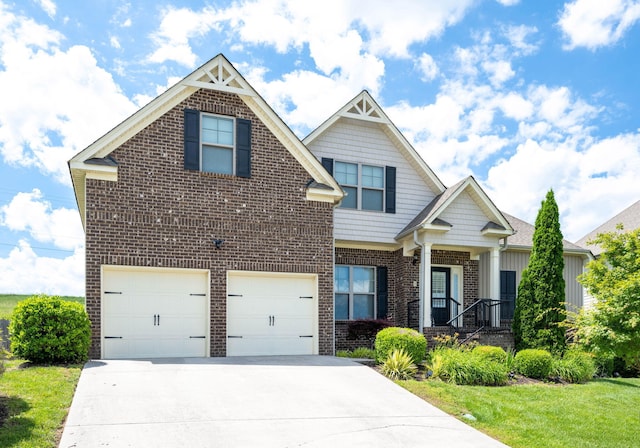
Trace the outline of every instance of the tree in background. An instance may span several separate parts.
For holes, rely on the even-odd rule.
[[[604,250],[599,258],[590,262],[587,266],[587,271],[577,279],[596,300],[593,309],[582,310],[578,317],[576,337],[578,341],[597,354],[622,358],[628,368],[640,369],[640,229],[625,233],[622,226],[618,226],[618,231],[598,235],[593,243],[597,244]]]
[[[547,349],[552,352],[563,352],[566,347],[565,331],[562,324],[566,317],[565,304],[565,282],[563,276],[564,265],[563,252],[563,238],[560,228],[558,207],[551,189],[542,202],[536,219],[531,256],[518,288],[513,327],[516,349],[537,348]]]

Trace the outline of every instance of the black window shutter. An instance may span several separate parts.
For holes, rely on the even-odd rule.
[[[501,319],[513,319],[514,314],[515,302],[517,293],[516,282],[516,271],[500,271],[500,299],[502,302],[500,307],[501,313]]]
[[[331,158],[325,158],[323,157],[321,162],[323,167],[327,170],[329,174],[333,176],[333,164],[334,160]]]
[[[387,271],[387,267],[383,266],[379,266],[376,268],[377,282],[377,308],[376,319],[386,319],[388,310],[388,290]]]
[[[188,109],[184,109],[184,168],[188,170],[200,170],[200,144],[199,140],[200,130],[199,119],[200,115],[198,110]]]
[[[387,166],[385,169],[385,197],[386,201],[385,210],[386,213],[396,213],[396,167]]]
[[[250,178],[251,176],[251,122],[252,121],[238,118],[236,120],[236,176]]]

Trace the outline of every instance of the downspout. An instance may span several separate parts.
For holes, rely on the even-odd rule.
[[[508,249],[508,236],[506,236],[503,238],[504,242],[503,245],[500,245],[500,252],[502,252]]]
[[[424,319],[424,309],[425,305],[424,300],[424,263],[423,263],[425,254],[424,247],[420,243],[418,239],[418,231],[414,230],[413,234],[413,238],[414,244],[420,248],[421,252],[418,283],[419,289],[419,327],[418,331],[422,334],[423,333]]]

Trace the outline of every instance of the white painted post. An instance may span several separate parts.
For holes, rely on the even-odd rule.
[[[495,300],[500,300],[500,251],[497,247],[491,249],[490,260],[490,299]],[[491,307],[491,325],[495,327],[500,327],[500,305]]]
[[[420,271],[422,288],[421,289],[421,302],[423,305],[423,327],[432,327],[431,316],[431,243],[423,243],[421,254],[421,267]]]

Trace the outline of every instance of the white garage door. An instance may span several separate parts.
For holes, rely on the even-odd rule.
[[[315,275],[303,274],[290,274],[247,272],[230,272],[228,276],[227,291],[227,356],[317,354],[317,280]]]
[[[120,358],[186,357],[207,357],[208,326],[208,277],[206,271],[150,269],[104,267],[102,281],[102,337],[103,357],[107,359]]]

